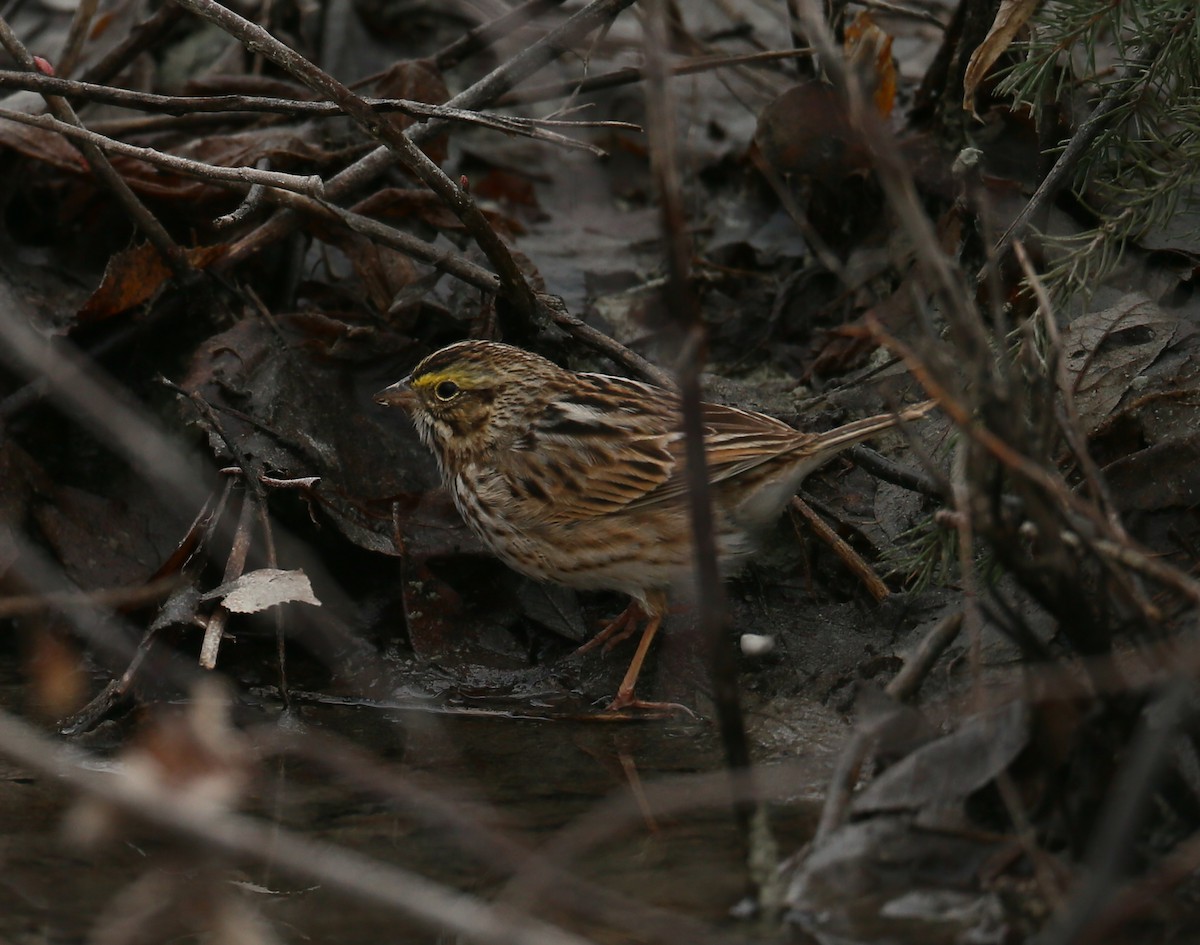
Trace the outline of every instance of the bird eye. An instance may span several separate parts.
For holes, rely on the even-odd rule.
[[[437,398],[442,401],[448,401],[452,399],[461,392],[458,385],[452,381],[447,380],[437,384],[434,391]]]

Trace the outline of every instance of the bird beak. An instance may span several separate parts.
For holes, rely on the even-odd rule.
[[[376,393],[373,398],[378,405],[385,406],[397,406],[409,412],[416,404],[416,395],[409,383],[411,375]]]

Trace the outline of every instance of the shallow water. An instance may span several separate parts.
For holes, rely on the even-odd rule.
[[[552,850],[583,821],[600,824],[595,836],[566,853],[557,868],[639,902],[747,938],[752,930],[729,919],[729,911],[747,891],[742,849],[726,800],[705,801],[698,786],[677,783],[686,774],[721,771],[721,753],[713,726],[703,722],[655,721],[617,724],[468,717],[343,704],[306,704],[284,721],[267,710],[249,726],[256,733],[315,731],[334,734],[383,764],[391,776],[459,806],[468,838],[487,827],[525,847]],[[71,798],[52,782],[0,766],[0,841],[5,867],[0,873],[0,940],[8,942],[80,942],[108,916],[131,911],[139,895],[157,902],[177,901],[167,911],[182,927],[165,926],[148,940],[191,941],[188,931],[211,929],[215,910],[239,902],[281,941],[358,943],[446,941],[445,934],[408,926],[393,913],[349,902],[333,892],[299,883],[276,865],[226,863],[130,836],[90,853],[65,844],[59,828]],[[597,941],[631,941],[630,918],[571,905],[554,889],[511,889],[514,863],[504,857],[467,852],[444,822],[433,822],[381,791],[367,791],[349,772],[284,753],[266,757],[244,806],[246,812],[311,838],[340,845],[486,899],[501,897]],[[815,707],[810,738],[789,721],[788,740],[801,756],[808,752],[810,778],[795,777],[794,802],[777,805],[773,816],[784,850],[794,849],[812,832],[816,796],[828,772],[829,715]],[[623,818],[596,817],[607,802],[632,812]],[[630,805],[631,786],[641,786],[648,796]]]

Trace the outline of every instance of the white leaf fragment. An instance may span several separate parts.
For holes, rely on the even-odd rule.
[[[202,596],[204,600],[220,599],[225,608],[235,613],[255,613],[283,603],[298,602],[321,607],[321,603],[315,596],[305,571],[265,568],[249,572],[233,581],[225,583]]]

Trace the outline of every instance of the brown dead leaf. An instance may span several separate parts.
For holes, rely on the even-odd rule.
[[[986,37],[972,54],[964,74],[964,89],[963,108],[975,115],[975,93],[980,83],[991,67],[1012,42],[1017,33],[1041,4],[1041,0],[1002,0],[993,23]]]
[[[762,161],[779,178],[809,178],[835,188],[850,175],[866,173],[871,165],[870,153],[850,124],[837,92],[822,83],[807,81],[790,88],[768,105],[760,115],[754,138]]]
[[[896,90],[896,72],[892,52],[893,38],[876,25],[869,13],[861,12],[845,30],[844,52],[848,61],[858,68],[860,75],[866,76],[873,91],[873,99],[878,113],[885,118],[890,115],[894,107]]]
[[[1200,433],[1170,438],[1115,461],[1104,468],[1104,475],[1121,511],[1152,511],[1171,508],[1192,508],[1200,491]]]
[[[60,135],[43,129],[8,121],[0,121],[0,148],[9,148],[23,155],[48,164],[61,170],[78,173],[87,173],[88,165],[79,152]]]
[[[78,312],[77,320],[81,323],[94,323],[121,313],[153,297],[172,274],[153,246],[145,244],[118,253],[110,259],[101,283]],[[186,251],[189,260],[195,268],[204,269],[223,256],[226,248],[222,245],[192,247]]]
[[[335,233],[332,242],[345,253],[360,281],[366,297],[361,301],[372,311],[387,312],[400,293],[420,280],[427,273],[411,257],[353,233]]]
[[[32,700],[38,710],[48,718],[62,718],[77,710],[83,703],[87,693],[87,680],[80,655],[76,647],[61,636],[42,627],[32,637],[27,669],[30,679]]]
[[[408,60],[397,63],[382,74],[375,85],[377,96],[383,98],[400,98],[436,105],[443,104],[449,100],[450,94],[441,74],[430,60]],[[440,165],[445,161],[448,153],[447,139],[445,135],[439,135],[422,145],[422,149],[436,163]],[[398,128],[405,129],[417,120],[409,116],[393,113],[391,119]]]

